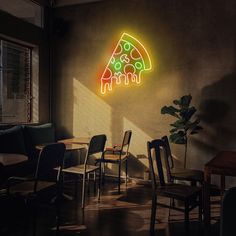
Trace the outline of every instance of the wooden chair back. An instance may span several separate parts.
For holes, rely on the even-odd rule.
[[[87,165],[88,163],[89,158],[94,154],[101,153],[101,158],[102,156],[104,151],[105,145],[107,139],[105,134],[100,134],[102,135],[96,135],[92,137],[89,144],[87,153],[85,159],[84,165]]]
[[[161,156],[160,148],[163,147],[163,141],[160,139],[156,139],[150,142],[147,142],[147,150],[148,154],[149,166],[151,176],[152,184],[153,189],[157,189],[157,183],[159,182],[160,186],[165,186],[165,181],[163,167],[162,163]],[[157,179],[154,169],[154,164],[155,162],[158,173],[159,181]]]
[[[59,172],[60,172],[63,165],[64,159],[65,149],[65,145],[62,143],[52,143],[54,144],[49,144],[42,148],[39,155],[38,162],[35,174],[35,179],[39,180],[52,181],[58,181],[59,179]],[[59,167],[58,170],[55,170],[56,167]]]

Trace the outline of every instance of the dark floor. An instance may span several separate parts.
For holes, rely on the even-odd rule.
[[[117,195],[116,185],[112,182],[107,182],[104,187],[100,203],[98,203],[97,199],[94,195],[92,188],[88,196],[84,213],[81,210],[80,191],[77,200],[63,200],[61,216],[62,214],[61,225],[59,235],[68,236],[74,235],[89,236],[91,235],[96,236],[102,235],[103,236],[144,236],[149,235],[150,212],[151,204],[151,186],[132,183],[129,183],[127,189],[123,185],[122,194]],[[33,235],[32,230],[32,217],[29,209],[27,209],[20,198],[10,199],[12,200],[2,198],[0,204],[1,214],[1,227],[0,236],[6,235],[23,236]],[[199,236],[204,234],[204,228],[197,220],[197,210],[192,213],[190,218],[191,222],[190,226],[190,230],[187,234],[184,229],[183,213],[172,210],[170,220],[168,225],[168,209],[158,208],[157,215],[156,231],[154,235],[161,236],[180,236],[184,235]],[[37,235],[47,236],[56,235],[55,226],[55,211],[47,208],[40,208],[38,213],[37,228]],[[215,217],[212,221],[212,225],[211,236],[219,236],[219,226],[218,222],[219,216],[219,205],[213,205],[212,210]],[[65,193],[72,196],[74,192],[74,185],[67,184],[65,187]]]

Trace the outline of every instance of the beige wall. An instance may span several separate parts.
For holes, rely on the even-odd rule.
[[[107,133],[109,143],[118,143],[125,129],[133,129],[131,151],[134,155],[130,163],[133,175],[137,176],[137,170],[142,170],[147,161],[138,155],[146,154],[146,141],[167,134],[170,128],[169,124],[173,121],[170,117],[161,115],[160,110],[163,105],[170,104],[175,99],[183,95],[191,93],[193,97],[193,103],[199,110],[202,120],[203,131],[191,138],[187,163],[188,167],[203,169],[205,163],[212,158],[219,149],[236,149],[236,129],[234,123],[236,116],[236,111],[234,103],[236,99],[235,67],[236,61],[236,29],[234,23],[236,19],[236,5],[234,0],[225,1],[213,1],[207,0],[197,1],[135,0],[115,1],[110,0],[101,2],[64,7],[55,9],[54,42],[54,120],[59,131],[58,137],[88,135],[99,133]],[[143,74],[142,86],[116,87],[112,93],[102,96],[99,91],[99,74],[105,67],[109,59],[111,46],[124,31],[132,33],[142,41],[150,53],[153,64],[153,71]],[[182,145],[172,145],[173,153],[181,159],[184,150]]]

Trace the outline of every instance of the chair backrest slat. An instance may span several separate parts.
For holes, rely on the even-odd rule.
[[[174,166],[173,158],[171,152],[170,146],[167,135],[162,137],[163,145],[164,157],[166,169],[167,177],[168,182],[172,182],[173,180],[172,176],[171,175],[171,170]]]
[[[91,138],[88,148],[84,163],[85,166],[88,162],[89,157],[94,154],[99,153],[103,154],[105,146],[105,144],[107,139],[105,134],[100,134],[102,135],[96,135]]]
[[[158,173],[159,178],[159,182],[161,186],[165,186],[165,181],[163,168],[160,151],[160,147],[163,147],[163,141],[160,139],[156,139],[149,142],[147,142],[147,148],[149,163],[149,167],[150,169],[153,186],[155,189],[157,186],[157,181],[156,176],[154,170],[154,161],[155,161]]]
[[[169,141],[167,136],[163,136],[162,139],[164,143],[165,147],[166,155],[168,159],[168,163],[170,168],[172,169],[174,166],[173,157],[172,155],[170,146]]]
[[[126,155],[128,155],[130,143],[132,134],[132,131],[130,130],[126,130],[128,131],[125,131],[122,143],[121,150],[121,154],[123,154],[125,152]]]
[[[49,144],[44,147],[43,148],[40,153],[39,157],[36,171],[35,175],[35,179],[37,180],[54,181],[58,181],[59,176],[58,173],[60,172],[63,165],[65,149],[65,145],[62,143],[52,143],[54,144]],[[58,170],[53,169],[58,166]]]

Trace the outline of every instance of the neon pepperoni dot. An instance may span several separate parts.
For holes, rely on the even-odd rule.
[[[135,66],[137,69],[141,69],[142,67],[142,63],[141,62],[137,62],[136,61]]]
[[[113,53],[116,55],[120,54],[122,51],[122,46],[120,45],[118,45],[115,52]]]
[[[116,70],[120,70],[121,68],[121,63],[120,62],[116,62],[114,67],[115,67]]]
[[[124,49],[127,51],[129,51],[131,47],[130,43],[125,43],[124,45]]]
[[[107,68],[104,74],[104,78],[110,78],[112,74],[111,70],[108,68]]]
[[[131,57],[135,60],[139,59],[140,57],[141,59],[141,55],[139,54],[137,50],[133,49],[130,54],[131,54]]]
[[[135,73],[135,67],[133,65],[129,64],[125,66],[124,71],[126,74],[129,73]]]

